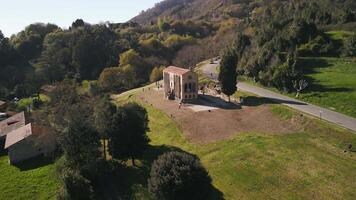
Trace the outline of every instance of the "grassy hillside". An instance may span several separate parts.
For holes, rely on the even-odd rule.
[[[142,160],[142,166],[138,169],[131,168],[127,170],[131,173],[130,177],[125,177],[132,182],[127,187],[136,199],[147,199],[146,181],[152,160],[162,153],[171,149],[177,149],[197,155],[209,172],[213,180],[213,184],[216,188],[216,197],[220,195],[227,199],[356,199],[356,183],[354,179],[356,175],[356,154],[351,152],[343,153],[347,143],[356,143],[356,135],[341,129],[330,126],[316,120],[304,118],[303,123],[304,131],[298,133],[282,135],[264,135],[257,133],[249,133],[241,134],[231,139],[204,145],[192,144],[183,137],[180,131],[172,120],[162,112],[148,105],[144,105],[149,113],[151,147]],[[282,120],[298,114],[293,111],[281,106],[272,106],[270,110]],[[135,95],[139,91],[118,97],[118,102],[137,101]]]
[[[261,8],[265,7],[267,5],[285,5],[286,8],[290,5],[290,1],[278,0],[269,1],[253,0],[165,0],[156,4],[154,7],[142,12],[131,20],[131,21],[143,24],[148,24],[152,22],[156,22],[158,17],[167,17],[178,20],[191,20],[222,21],[229,18],[237,18],[242,19],[259,12]],[[328,18],[332,17],[335,18],[341,18],[345,6],[351,10],[355,8],[356,4],[351,0],[299,0],[301,7],[305,8],[309,4],[315,4],[311,9],[312,11],[319,10],[325,14],[326,12],[331,14],[321,17]]]
[[[56,199],[56,192],[58,184],[57,180],[54,176],[54,165],[47,162],[47,161],[39,159],[31,160],[20,165],[16,167],[8,164],[8,157],[1,154],[0,159],[0,199],[9,199],[7,200],[15,199],[32,200],[52,199]]]
[[[352,59],[317,57],[304,57],[299,59],[306,70],[305,73],[306,78],[310,84],[306,90],[302,92],[299,98],[300,100],[333,110],[356,118],[356,61]],[[250,84],[269,89],[275,92],[281,92],[274,88],[264,86],[258,83],[253,82],[250,78],[240,77],[238,80],[247,82]],[[293,98],[295,97],[295,93],[282,93]]]

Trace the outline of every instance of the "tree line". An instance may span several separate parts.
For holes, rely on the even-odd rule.
[[[118,92],[136,87],[149,82],[153,69],[172,64],[176,54],[182,47],[195,43],[197,39],[204,37],[212,33],[213,27],[206,23],[196,23],[192,21],[179,21],[166,18],[159,19],[157,23],[144,26],[132,22],[119,24],[107,23],[91,25],[80,19],[74,21],[68,29],[63,29],[53,24],[45,24],[39,23],[29,25],[22,31],[7,38],[0,32],[0,99],[7,99],[27,97],[37,93],[42,85],[55,83],[68,78],[74,79],[78,82],[85,80],[98,80],[102,90]]]
[[[45,120],[57,142],[57,154],[56,171],[61,184],[57,194],[58,199],[99,199],[98,192],[103,186],[105,177],[112,176],[116,173],[124,173],[114,169],[130,165],[136,168],[137,160],[142,160],[150,147],[148,134],[149,128],[149,122],[148,113],[142,105],[132,102],[116,105],[108,95],[103,93],[95,95],[87,93],[82,93],[74,79],[66,79],[56,84],[56,88],[50,93],[51,101],[43,105],[40,112],[44,112],[46,117],[40,120]],[[150,173],[147,178],[147,189],[154,198],[161,199],[180,199],[184,198],[205,199],[211,194],[211,178],[197,157],[184,152],[171,150],[158,156],[152,163],[150,167]]]

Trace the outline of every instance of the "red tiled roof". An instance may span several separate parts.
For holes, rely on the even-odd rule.
[[[32,129],[31,124],[27,124],[26,126],[23,126],[7,134],[5,144],[5,149],[6,149],[15,144],[32,135]]]
[[[24,112],[22,112],[0,122],[0,137],[4,136],[11,132],[12,131],[25,125],[25,117]]]
[[[178,67],[172,66],[170,66],[168,67],[165,69],[164,68],[164,72],[173,73],[178,75],[182,75],[191,71],[188,69],[186,69]]]

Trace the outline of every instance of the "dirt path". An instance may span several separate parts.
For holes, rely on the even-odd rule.
[[[270,111],[270,107],[266,105],[249,107],[244,107],[241,109],[218,109],[207,111],[195,112],[187,106],[182,106],[179,110],[179,105],[177,102],[165,100],[161,91],[159,92],[152,90],[139,95],[142,100],[163,111],[175,121],[181,129],[186,138],[195,143],[209,143],[228,138],[241,133],[256,132],[264,134],[285,134],[292,133],[298,130],[300,126],[292,121],[288,121],[282,120]]]

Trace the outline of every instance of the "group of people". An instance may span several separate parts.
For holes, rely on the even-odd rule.
[[[162,86],[158,80],[156,83],[155,81],[155,84],[158,90],[161,88],[162,88]]]

